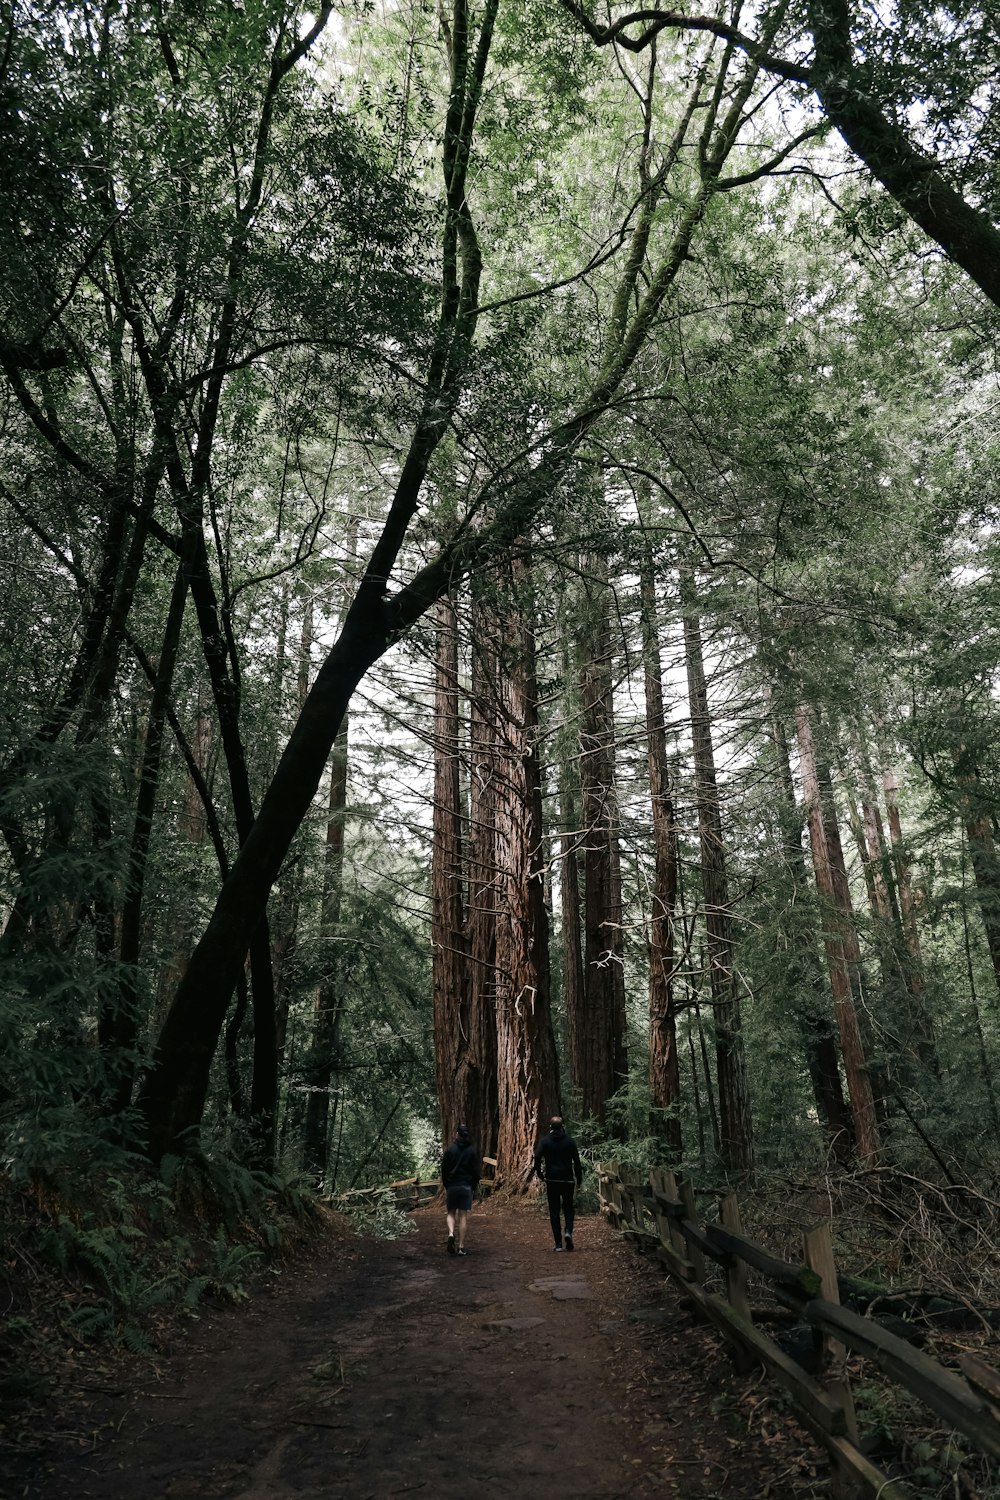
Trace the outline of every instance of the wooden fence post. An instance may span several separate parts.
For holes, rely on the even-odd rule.
[[[845,1420],[845,1435],[848,1442],[858,1447],[859,1435],[853,1399],[846,1372],[846,1350],[844,1344],[818,1329],[814,1334],[818,1357],[817,1377],[829,1396],[843,1409]],[[821,1277],[821,1295],[826,1301],[839,1304],[839,1291],[829,1223],[822,1223],[803,1235],[804,1258],[808,1267]],[[832,1468],[832,1490],[835,1495],[845,1500],[860,1493],[857,1482],[840,1467],[834,1457]]]
[[[693,1186],[689,1179],[683,1179],[678,1186],[679,1197],[684,1206],[686,1219],[697,1225],[697,1213]],[[687,1257],[694,1268],[696,1285],[703,1286],[706,1279],[706,1269],[704,1255],[696,1245],[688,1243],[685,1239]]]
[[[668,1215],[666,1218],[667,1236],[669,1244],[676,1254],[684,1260],[690,1260],[687,1244],[673,1217]],[[679,1193],[676,1175],[672,1170],[665,1169],[660,1172],[662,1184],[662,1190],[665,1196],[676,1201],[679,1197]],[[657,1215],[658,1226],[661,1220]]]
[[[725,1268],[725,1275],[727,1298],[734,1310],[752,1324],[752,1314],[747,1289],[747,1266],[739,1257],[733,1256]],[[742,1227],[737,1197],[735,1193],[731,1193],[721,1200],[719,1208],[720,1220],[724,1227],[736,1233],[741,1233]]]

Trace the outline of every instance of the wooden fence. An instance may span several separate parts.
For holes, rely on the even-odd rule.
[[[391,1193],[397,1206],[402,1209],[413,1209],[427,1203],[442,1191],[440,1180],[421,1180],[419,1176],[367,1189],[354,1189],[334,1195],[330,1202],[347,1207],[364,1205],[366,1200],[372,1201],[387,1193]]]
[[[860,1451],[858,1427],[846,1367],[847,1349],[863,1356],[967,1438],[974,1449],[994,1460],[1000,1459],[1000,1374],[973,1355],[963,1356],[956,1373],[873,1320],[841,1306],[829,1224],[822,1224],[804,1234],[802,1264],[785,1262],[742,1234],[738,1203],[734,1193],[720,1199],[718,1223],[699,1223],[692,1184],[665,1170],[652,1170],[644,1183],[610,1162],[598,1167],[602,1208],[613,1224],[644,1252],[653,1255],[682,1287],[702,1316],[714,1324],[735,1349],[738,1364],[761,1363],[789,1394],[797,1418],[830,1454],[836,1495],[861,1495],[876,1500],[912,1500],[912,1490],[901,1480],[888,1478]],[[793,1310],[813,1334],[817,1374],[811,1374],[754,1324],[748,1293],[749,1270],[761,1277],[777,1303]],[[707,1289],[708,1261],[720,1268],[724,1294]]]
[[[439,1178],[421,1180],[418,1174],[415,1178],[410,1178],[370,1188],[349,1190],[332,1196],[329,1202],[346,1206],[363,1204],[366,1199],[373,1200],[387,1192],[392,1194],[397,1206],[402,1209],[412,1210],[429,1202],[444,1190]],[[483,1177],[480,1189],[486,1195],[492,1186],[496,1165],[495,1158],[483,1158]]]

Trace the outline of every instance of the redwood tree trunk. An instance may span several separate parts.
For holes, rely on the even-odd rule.
[[[752,1120],[742,1039],[738,985],[733,963],[733,937],[725,855],[695,579],[690,569],[681,573],[681,595],[684,623],[685,654],[689,692],[709,971],[714,1017],[722,1160],[727,1169],[751,1173],[754,1161]]]
[[[866,1162],[877,1157],[880,1146],[874,1097],[854,1001],[848,953],[845,944],[845,926],[854,929],[850,914],[844,911],[833,868],[828,838],[830,823],[823,815],[812,731],[808,711],[803,704],[795,712],[801,774],[809,824],[812,858],[817,887],[826,912],[824,943],[848,1086],[857,1150]]]
[[[526,1188],[533,1168],[533,1147],[549,1116],[560,1111],[558,1065],[551,1021],[548,914],[545,906],[541,782],[537,743],[537,698],[533,628],[525,596],[526,568],[522,563],[513,573],[522,595],[509,614],[505,660],[497,681],[501,713],[498,723],[498,771],[494,801],[498,899],[496,919],[497,1055],[499,1117],[498,1174],[514,1190]]]
[[[647,544],[641,559],[641,604],[648,769],[654,854],[654,874],[649,943],[649,1076],[652,1102],[656,1108],[668,1111],[664,1128],[666,1149],[679,1160],[682,1153],[682,1133],[678,1112],[680,1104],[680,1077],[673,984],[675,961],[674,925],[678,886],[678,847],[668,763],[653,560]]]
[[[436,1078],[443,1141],[452,1141],[459,1122],[474,1126],[467,1118],[467,1056],[470,1000],[465,957],[465,905],[463,891],[463,847],[461,817],[457,619],[453,601],[447,596],[436,607],[433,836],[432,841],[432,916],[431,927]],[[479,1121],[475,1122],[475,1142],[480,1142]]]
[[[470,714],[469,832],[467,842],[467,892],[466,941],[468,993],[466,1065],[463,1083],[465,1122],[484,1156],[497,1157],[499,1116],[497,1065],[497,914],[499,877],[496,846],[497,790],[502,773],[497,754],[499,627],[495,610],[473,591]]]
[[[853,1148],[853,1124],[843,1091],[828,999],[825,989],[814,929],[799,921],[794,940],[795,952],[791,977],[801,992],[798,1012],[804,1035],[804,1050],[819,1118],[833,1154],[843,1161],[850,1156]],[[779,718],[773,717],[772,733],[784,797],[783,840],[799,910],[807,907],[806,895],[807,873],[801,841],[802,821],[797,807],[784,726]]]
[[[604,1121],[607,1101],[627,1080],[627,1060],[621,890],[614,762],[613,691],[606,566],[595,557],[590,559],[580,642],[581,726],[581,781],[584,845],[584,987],[582,1001],[571,1028],[571,1074],[580,1094],[580,1105],[583,1115]]]

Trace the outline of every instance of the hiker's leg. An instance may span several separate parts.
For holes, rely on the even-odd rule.
[[[454,1236],[456,1229],[456,1215],[454,1211],[448,1209],[447,1214],[447,1226],[449,1236]]]
[[[456,1234],[457,1244],[460,1249],[464,1246],[467,1218],[467,1212],[464,1210],[458,1210],[456,1214]]]
[[[574,1203],[575,1186],[571,1183],[564,1186],[563,1195],[563,1209],[565,1220],[565,1234],[571,1237],[573,1233],[575,1208]]]
[[[562,1233],[560,1217],[561,1190],[563,1185],[546,1181],[546,1190],[552,1231],[555,1245],[560,1246],[562,1242]]]

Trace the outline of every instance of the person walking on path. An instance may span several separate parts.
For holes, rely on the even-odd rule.
[[[471,1141],[470,1133],[464,1124],[458,1124],[455,1142],[445,1150],[441,1165],[441,1178],[446,1191],[446,1206],[448,1233],[447,1250],[449,1254],[467,1255],[464,1245],[468,1212],[473,1207],[473,1199],[481,1174],[481,1163],[478,1151]]]
[[[545,1183],[555,1251],[573,1251],[574,1207],[574,1193],[582,1184],[582,1171],[580,1157],[575,1141],[566,1133],[561,1116],[554,1116],[550,1121],[549,1132],[542,1137],[534,1150],[534,1173]]]

